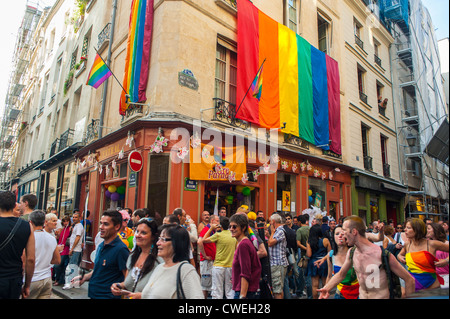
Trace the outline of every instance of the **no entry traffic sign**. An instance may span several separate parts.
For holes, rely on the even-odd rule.
[[[137,151],[132,151],[129,155],[128,162],[130,167],[134,172],[138,172],[142,169],[143,165],[143,159],[141,154]]]

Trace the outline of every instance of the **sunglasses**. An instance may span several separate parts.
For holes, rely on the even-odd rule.
[[[233,229],[237,229],[238,226],[236,225],[230,225],[229,228],[235,230]]]
[[[166,243],[167,242],[169,242],[173,240],[170,238],[160,237],[159,236],[158,241],[162,241]]]

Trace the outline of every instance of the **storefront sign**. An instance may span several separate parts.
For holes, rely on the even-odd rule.
[[[194,149],[190,148],[190,180],[197,180],[220,181],[229,181],[229,182],[241,180],[242,176],[247,173],[245,154],[245,150],[244,146],[232,147],[215,147],[209,144],[206,145],[202,144],[201,147]]]
[[[142,169],[143,165],[143,159],[141,154],[137,151],[134,151],[130,153],[128,160],[130,168],[135,172],[139,172]]]
[[[188,179],[190,178],[185,178],[184,190],[187,191],[197,191],[198,189],[198,182],[193,180]]]

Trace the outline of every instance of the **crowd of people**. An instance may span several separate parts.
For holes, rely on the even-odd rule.
[[[266,220],[264,211],[252,212],[243,204],[228,218],[225,209],[220,209],[216,215],[203,211],[198,226],[183,208],[178,208],[163,219],[150,217],[148,209],[124,209],[106,210],[101,214],[98,233],[93,236],[88,212],[74,211],[72,215],[59,218],[55,211],[46,212],[35,209],[37,200],[35,195],[23,195],[18,204],[12,192],[0,192],[0,299],[49,299],[54,285],[70,290],[88,284],[88,298],[95,299],[289,299],[297,298],[320,299],[378,299],[408,296],[422,289],[448,288],[449,265],[448,244],[448,223],[408,217],[404,225],[375,221],[368,226],[359,216],[350,216],[337,221],[321,214],[314,215],[273,212]],[[91,271],[79,268],[86,242],[86,233],[95,237],[95,249],[90,256],[94,267]],[[395,278],[400,279],[397,287]]]

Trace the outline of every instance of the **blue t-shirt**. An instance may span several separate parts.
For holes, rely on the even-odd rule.
[[[94,299],[120,299],[120,296],[114,296],[111,292],[111,285],[114,283],[124,282],[123,270],[127,270],[126,263],[129,255],[129,251],[125,244],[121,240],[117,235],[116,238],[110,243],[106,245],[103,241],[97,248],[94,269],[91,278],[89,281],[88,294],[89,298]]]

